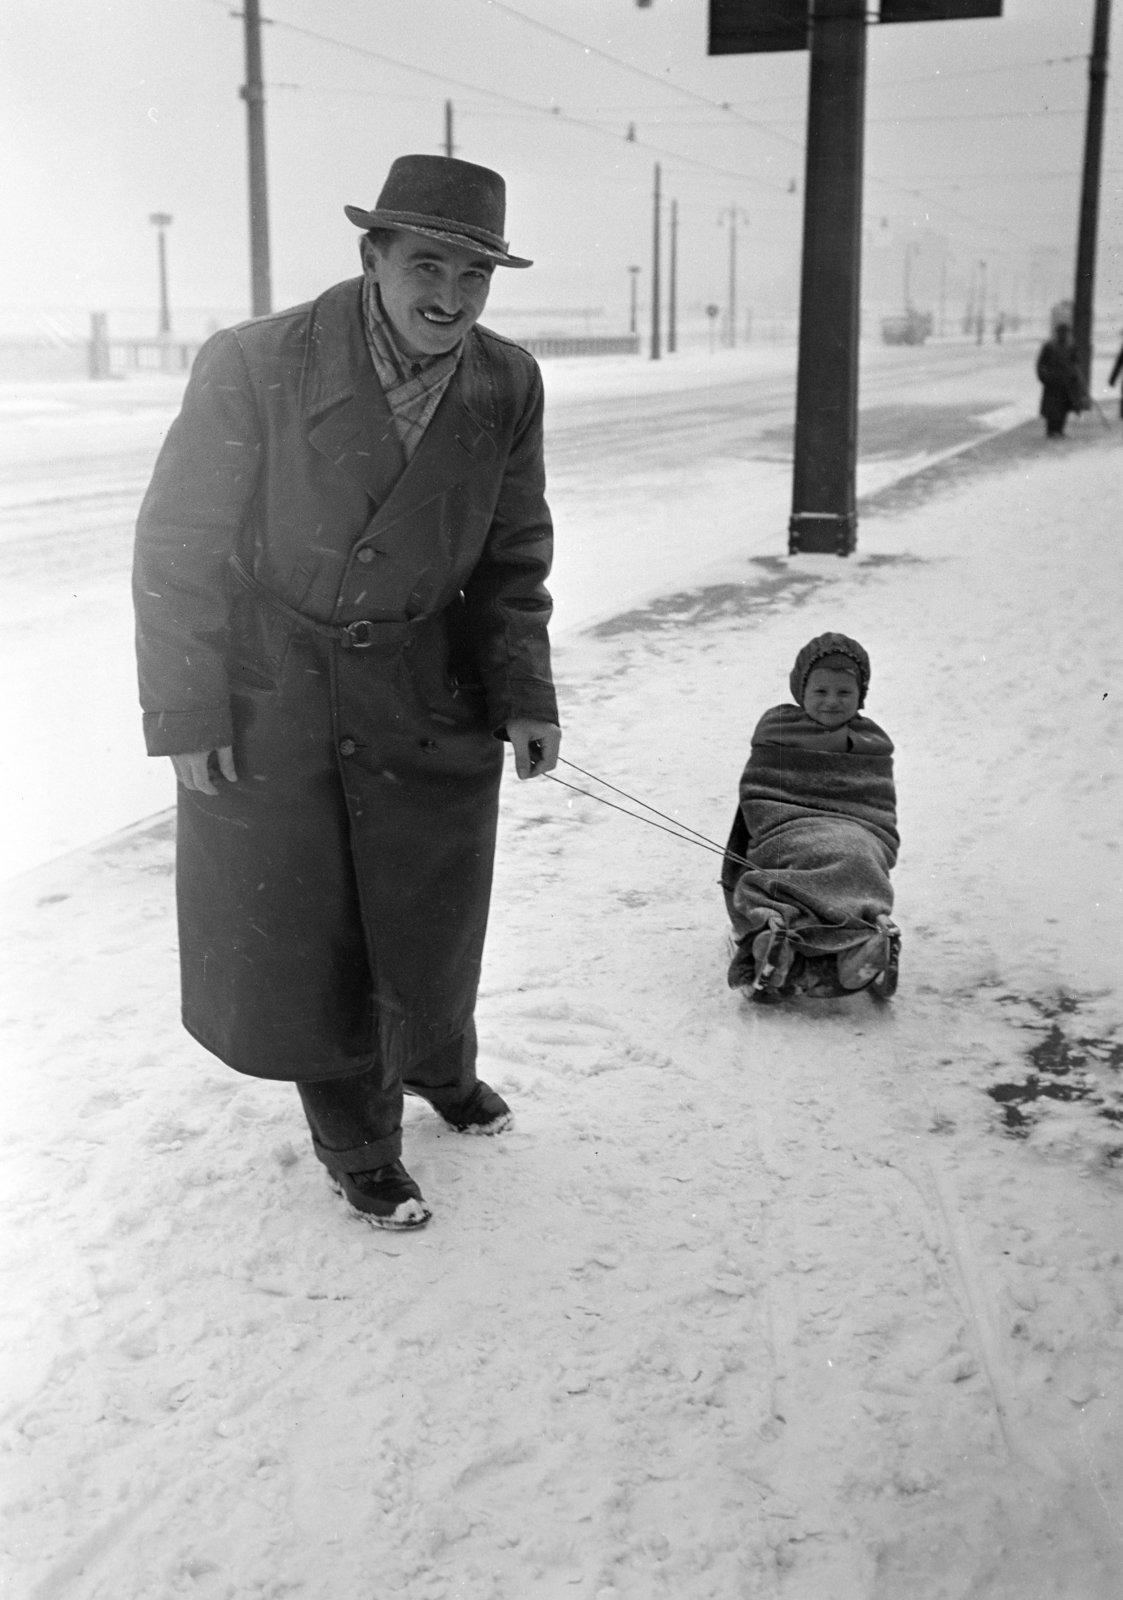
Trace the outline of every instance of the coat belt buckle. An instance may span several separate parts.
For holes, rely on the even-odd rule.
[[[373,646],[375,624],[368,620],[358,620],[345,625],[348,647],[358,649],[365,649]]]

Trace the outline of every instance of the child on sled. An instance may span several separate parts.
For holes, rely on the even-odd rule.
[[[868,987],[884,998],[895,991],[899,933],[889,918],[894,898],[889,875],[898,853],[891,739],[876,723],[860,714],[870,681],[870,658],[859,643],[839,633],[825,633],[801,649],[789,680],[794,702],[766,710],[757,725],[740,785],[740,804],[728,842],[721,880],[736,942],[728,982],[751,991],[754,1000],[773,1001],[790,994],[841,995]]]

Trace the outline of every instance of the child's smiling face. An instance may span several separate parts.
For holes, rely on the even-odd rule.
[[[820,726],[830,729],[842,726],[858,712],[859,688],[856,678],[847,671],[818,666],[809,673],[804,692],[803,709]]]

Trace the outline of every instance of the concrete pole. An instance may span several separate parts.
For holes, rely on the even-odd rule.
[[[654,172],[653,215],[652,292],[650,360],[658,360],[661,356],[661,336],[660,313],[661,283],[660,273],[661,197],[661,165],[656,162]]]
[[[800,327],[792,512],[789,524],[789,552],[829,551],[845,557],[855,547],[857,522],[855,486],[860,315],[861,220],[866,52],[866,0],[812,0]]]
[[[445,120],[444,153],[446,157],[453,158],[455,151],[453,140],[453,102],[449,99],[445,100]]]
[[[677,349],[677,248],[678,214],[677,199],[671,200],[670,220],[669,294],[667,351],[674,354]]]
[[[265,102],[262,75],[261,27],[259,0],[244,0],[244,25],[246,81],[240,93],[247,106],[248,174],[250,219],[251,310],[253,317],[268,314],[272,309],[265,142],[264,109]]]
[[[1093,28],[1093,41],[1090,59],[1083,170],[1074,295],[1073,334],[1076,360],[1086,391],[1090,393],[1093,350],[1093,309],[1099,198],[1109,42],[1111,0],[1096,0]]]
[[[637,265],[627,267],[631,278],[630,289],[630,317],[629,330],[632,335],[637,334],[637,282],[641,267]]]
[[[108,338],[108,322],[107,313],[94,311],[91,315],[91,328],[88,346],[88,374],[91,380],[109,379],[110,375],[110,352]]]

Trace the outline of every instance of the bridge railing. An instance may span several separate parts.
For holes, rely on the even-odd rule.
[[[203,341],[198,338],[180,338],[173,335],[142,337],[111,337],[108,331],[108,319],[105,313],[92,313],[88,350],[88,370],[90,378],[99,379],[130,372],[156,372],[175,373],[188,371]],[[597,335],[552,335],[519,339],[518,343],[534,356],[543,358],[621,355],[637,355],[640,348],[639,336],[630,334],[617,336]]]

